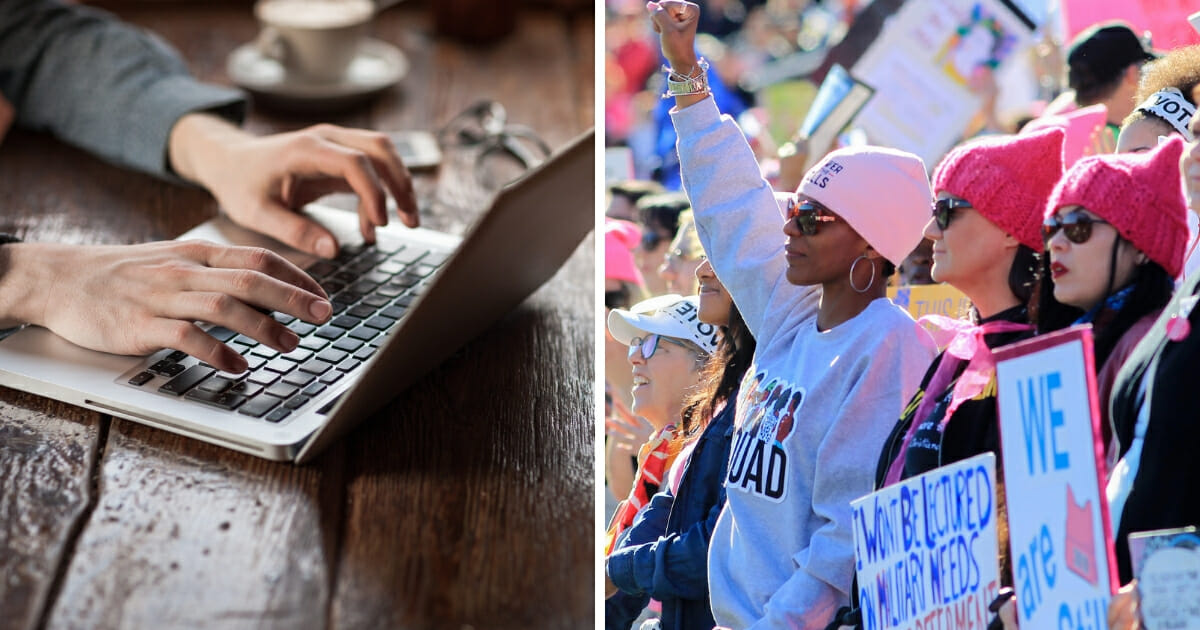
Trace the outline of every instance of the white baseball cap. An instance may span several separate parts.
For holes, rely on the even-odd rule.
[[[692,342],[707,354],[714,352],[721,337],[720,326],[699,321],[699,296],[684,297],[677,294],[668,294],[648,299],[633,305],[629,310],[613,309],[608,316],[608,329],[616,340],[627,345],[636,337],[652,333]]]

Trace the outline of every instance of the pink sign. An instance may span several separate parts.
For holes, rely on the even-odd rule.
[[[1077,34],[1095,23],[1112,20],[1122,20],[1129,23],[1138,35],[1147,30],[1151,32],[1154,48],[1160,52],[1182,46],[1200,43],[1200,36],[1188,22],[1188,16],[1197,10],[1196,0],[1062,0],[1062,9],[1066,31],[1065,42],[1070,42]]]

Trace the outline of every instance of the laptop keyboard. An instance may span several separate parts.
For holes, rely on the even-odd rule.
[[[298,347],[283,354],[250,338],[220,326],[209,327],[208,334],[236,349],[248,361],[249,369],[241,374],[224,373],[180,351],[167,349],[151,355],[144,368],[125,381],[129,386],[221,409],[238,415],[278,423],[298,413],[336,382],[353,373],[374,354],[451,254],[422,244],[405,244],[380,240],[376,245],[345,246],[333,260],[320,260],[305,269],[328,293],[334,311],[329,322],[319,327],[280,312],[271,316],[301,337]],[[317,412],[326,413],[337,399],[326,402]]]

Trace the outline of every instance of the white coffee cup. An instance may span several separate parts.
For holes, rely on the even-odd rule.
[[[367,30],[367,26],[374,14],[374,4],[369,0],[260,0],[255,7],[255,13],[263,28],[256,44],[260,53],[278,61],[290,75],[298,79],[318,83],[334,82],[342,78],[356,55]]]

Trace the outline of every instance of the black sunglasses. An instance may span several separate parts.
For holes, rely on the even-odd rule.
[[[932,209],[932,214],[939,229],[943,231],[949,227],[954,211],[959,209],[972,208],[973,206],[968,202],[961,199],[948,198],[944,199],[939,199],[934,202]]]
[[[834,222],[838,220],[829,210],[810,200],[798,201],[795,197],[788,199],[787,212],[788,221],[795,220],[798,229],[806,236],[815,236],[818,232],[818,223],[823,222]]]
[[[1076,210],[1063,215],[1053,215],[1045,220],[1042,227],[1044,242],[1048,243],[1060,229],[1063,229],[1066,237],[1070,242],[1077,244],[1086,243],[1091,237],[1093,224],[1107,224],[1108,222],[1085,214],[1080,210]]]
[[[652,333],[642,337],[633,337],[629,343],[628,358],[632,359],[639,351],[644,360],[648,360],[654,355],[658,348],[659,341],[665,341],[685,348],[689,348],[684,341]]]

